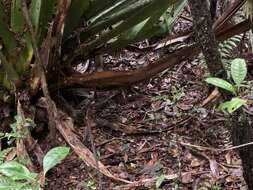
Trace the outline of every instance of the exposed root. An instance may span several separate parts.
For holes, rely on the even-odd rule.
[[[40,164],[41,167],[43,162],[44,153],[39,145],[33,138],[29,133],[27,137],[25,140],[25,143],[29,148],[30,146],[29,151],[32,151],[35,155],[39,164]]]
[[[27,164],[27,166],[31,171],[35,171],[35,168],[30,158],[25,145],[24,141],[25,140],[21,138],[17,138],[16,141],[16,152],[18,157],[24,160],[26,160]],[[25,131],[29,132],[28,131],[28,129],[25,129],[25,123],[26,123],[24,114],[20,103],[18,99],[17,106],[17,117],[18,115],[21,119],[21,122],[17,121],[17,134],[21,134]]]
[[[117,186],[112,189],[114,190],[128,190],[135,189],[139,187],[143,187],[150,188],[156,183],[157,179],[157,177],[153,177],[153,178],[144,179],[142,180],[136,181],[131,184]],[[169,181],[177,179],[179,177],[181,177],[177,174],[173,174],[169,175],[164,175],[164,181]],[[181,176],[192,174],[194,172],[185,172],[187,173],[182,173]]]
[[[161,58],[157,61],[146,66],[142,68],[131,71],[109,71],[97,72],[89,74],[74,74],[57,83],[50,86],[51,90],[59,88],[72,87],[97,88],[109,88],[121,86],[121,87],[125,86],[129,86],[146,80],[169,68],[171,68],[184,60],[193,56],[199,53],[200,49],[198,45],[196,44],[186,47],[179,51],[165,56]],[[218,41],[223,41],[235,35],[245,32],[249,30],[251,26],[250,20],[246,20],[238,24],[231,26],[225,28],[216,33],[216,37]]]
[[[60,119],[57,123],[57,128],[66,141],[71,147],[78,156],[84,161],[86,165],[93,167],[95,169],[97,169],[96,160],[92,152],[84,145],[82,143],[79,139],[77,135],[74,133],[73,122],[71,118],[62,113],[60,113],[61,115]],[[104,175],[114,180],[119,181],[126,183],[132,183],[132,182],[115,176],[99,161],[98,160],[99,172],[100,172]]]
[[[218,89],[219,88],[215,88],[209,96],[202,102],[201,106],[204,107],[205,106],[219,97],[220,97],[220,93]]]

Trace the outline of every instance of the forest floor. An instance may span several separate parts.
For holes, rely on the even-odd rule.
[[[73,152],[59,165],[51,171],[47,177],[47,190],[86,190],[98,189],[99,184],[102,189],[162,189],[169,190],[190,189],[197,190],[201,189],[224,190],[246,189],[242,176],[241,162],[235,151],[223,149],[231,146],[229,131],[226,127],[224,115],[214,109],[218,104],[217,100],[203,106],[203,103],[212,91],[204,81],[203,77],[206,73],[206,69],[199,59],[185,61],[175,67],[144,83],[133,86],[127,89],[122,88],[104,91],[90,91],[83,89],[69,89],[72,96],[70,103],[79,114],[79,118],[85,120],[85,115],[89,106],[93,113],[92,119],[95,124],[92,128],[92,137],[88,131],[86,123],[76,122],[75,131],[85,145],[91,150],[94,143],[98,158],[115,176],[132,181],[147,179],[154,179],[153,185],[128,188],[118,181],[113,181],[106,177],[99,175],[97,171],[89,167]],[[103,58],[107,62],[104,69],[133,69],[154,60],[160,56],[160,52],[149,52],[122,50],[118,57],[107,56]],[[47,138],[40,142],[44,150],[48,150],[50,146],[61,145],[65,142],[60,134],[55,142],[49,142]],[[163,180],[163,175],[171,175],[172,180]],[[163,182],[159,187],[159,182]]]
[[[45,190],[91,190],[100,189],[117,190],[131,189],[196,190],[247,190],[243,179],[241,162],[235,150],[229,150],[231,143],[229,129],[226,128],[226,120],[225,115],[215,109],[219,103],[219,95],[212,101],[205,102],[214,89],[209,86],[203,80],[208,71],[203,64],[203,58],[198,58],[184,61],[170,70],[166,70],[148,81],[130,87],[107,90],[69,89],[63,93],[59,91],[54,98],[58,104],[67,104],[72,110],[72,115],[75,122],[75,132],[84,145],[88,147],[92,152],[96,152],[98,158],[114,176],[131,181],[138,181],[146,179],[147,183],[130,187],[123,183],[101,175],[98,171],[88,166],[72,151],[65,160],[50,171],[47,176]],[[129,70],[141,67],[157,59],[163,55],[175,51],[185,44],[180,38],[172,46],[164,47],[162,41],[154,38],[153,42],[143,42],[129,47],[112,56],[107,55],[103,57],[104,66],[103,70]],[[57,145],[63,145],[67,143],[59,133],[54,141],[36,132],[39,143],[44,152]],[[94,60],[80,65],[76,69],[88,72],[94,72]],[[190,21],[178,22],[174,29],[175,34],[178,30],[189,28]],[[93,125],[90,132],[87,127],[87,119],[86,114],[90,110]],[[62,103],[59,97],[66,101]],[[163,179],[166,174],[167,179]]]

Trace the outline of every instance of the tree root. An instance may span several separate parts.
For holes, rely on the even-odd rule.
[[[96,160],[92,152],[85,146],[82,143],[74,132],[73,123],[72,119],[71,118],[66,116],[64,113],[60,112],[60,120],[58,121],[56,126],[59,131],[66,141],[71,147],[74,151],[85,163],[87,165],[99,170],[99,172],[108,177],[114,180],[130,184],[133,182],[114,176],[100,161],[96,161]],[[98,162],[99,167],[97,168],[96,162]]]
[[[104,88],[102,89],[117,87],[122,86],[120,87],[128,86],[147,80],[161,72],[176,65],[182,61],[195,55],[199,53],[200,49],[198,45],[195,44],[188,47],[186,47],[179,51],[166,56],[161,58],[153,63],[150,64],[142,68],[136,70],[130,71],[111,71],[97,72],[89,74],[75,74],[62,80],[57,83],[50,86],[51,90],[62,88],[70,87],[97,88]],[[231,26],[225,28],[216,33],[216,37],[218,41],[223,41],[235,35],[245,32],[249,30],[251,26],[250,20],[246,20],[238,24]]]

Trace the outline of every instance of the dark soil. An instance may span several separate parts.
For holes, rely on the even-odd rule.
[[[184,143],[212,148],[224,148],[230,146],[229,130],[225,128],[225,120],[224,115],[213,110],[218,101],[210,103],[206,108],[200,105],[207,97],[211,93],[203,79],[203,75],[207,70],[196,60],[183,62],[171,71],[166,71],[159,76],[145,83],[130,88],[96,92],[78,89],[93,97],[78,98],[72,102],[78,112],[82,113],[85,119],[85,110],[91,101],[95,101],[94,108],[94,119],[98,125],[91,130],[95,140],[96,150],[99,155],[99,159],[116,176],[132,181],[153,177],[158,177],[164,174],[180,174],[186,172],[192,172],[180,178],[163,183],[160,189],[200,189],[205,187],[209,189],[242,189],[246,187],[242,177],[241,163],[235,152],[231,151],[222,152],[202,150],[182,145]],[[99,183],[103,189],[112,189],[122,183],[104,177],[99,181],[98,173],[83,163],[75,154],[71,153],[65,160],[48,175],[48,184],[46,189],[51,190],[61,189],[65,190],[76,189],[96,189]],[[76,124],[76,130],[85,145],[92,151],[90,139],[85,124]],[[135,134],[129,134],[130,129],[136,129]],[[63,140],[60,136],[57,141],[60,145]],[[148,59],[149,55],[142,55],[142,59]],[[142,189],[152,189],[143,187]]]

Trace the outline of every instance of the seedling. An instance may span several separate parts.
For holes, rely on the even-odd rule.
[[[244,59],[236,58],[231,62],[231,66],[230,73],[233,80],[233,82],[231,83],[227,81],[220,78],[214,77],[210,77],[205,80],[206,82],[215,86],[223,89],[229,92],[235,96],[229,101],[224,102],[220,104],[218,108],[222,111],[225,112],[232,113],[247,103],[247,100],[242,98],[239,96],[240,88],[246,85],[243,85],[243,81],[245,80],[247,73],[247,68],[246,63]]]
[[[159,190],[162,184],[166,179],[167,178],[163,175],[161,175],[157,177],[155,185],[157,190]]]
[[[0,190],[29,190],[27,189],[39,190],[40,188],[38,181],[39,176],[37,173],[33,173],[28,170],[24,165],[14,160],[10,161],[8,161],[0,164]],[[65,147],[56,147],[52,149],[45,155],[45,156],[43,160],[43,171],[44,177],[48,171],[63,160],[68,154],[69,152],[69,148]]]
[[[11,123],[10,127],[12,130],[11,132],[7,133],[1,133],[0,131],[0,140],[6,138],[7,140],[8,145],[12,144],[16,139],[24,138],[26,137],[28,132],[28,128],[34,128],[35,126],[34,122],[30,119],[29,118],[25,118],[25,122],[23,122],[22,118],[19,116],[15,116],[15,120],[16,120],[12,125]],[[22,129],[22,131],[17,132],[17,126],[20,125],[25,126]]]

